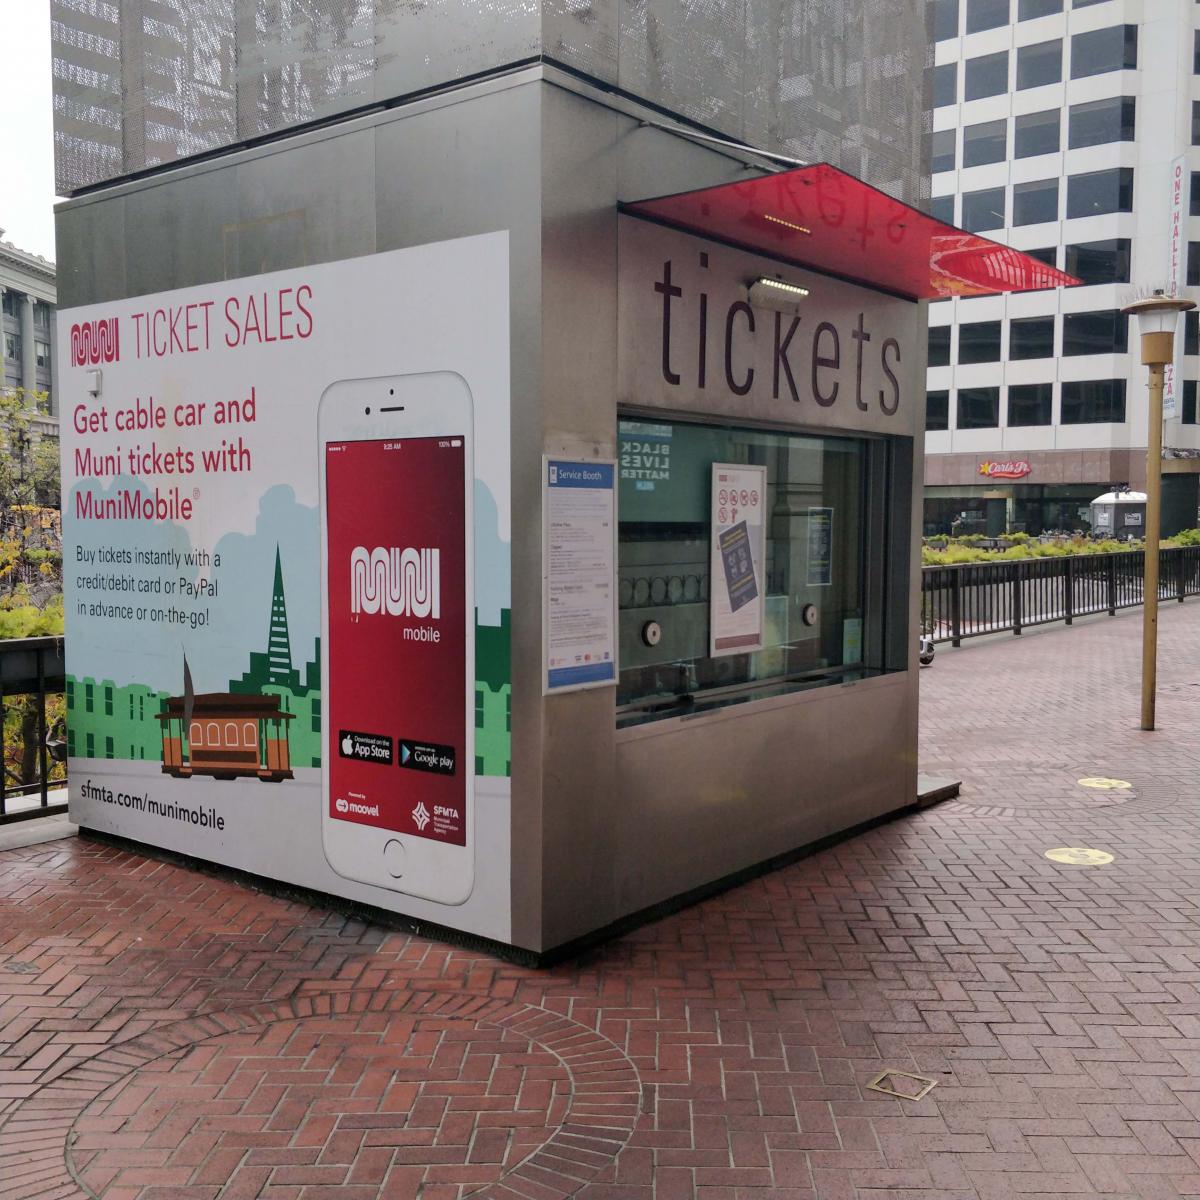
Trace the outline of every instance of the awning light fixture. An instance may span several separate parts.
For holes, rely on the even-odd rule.
[[[811,229],[768,213],[762,214],[764,220],[779,225],[806,235],[811,235]]]
[[[766,277],[758,277],[748,285],[748,299],[751,306],[789,313],[797,313],[801,303],[810,293],[808,288],[776,278]]]

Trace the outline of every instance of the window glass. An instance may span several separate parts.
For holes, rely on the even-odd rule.
[[[1055,109],[1017,116],[1014,122],[1014,153],[1016,157],[1028,157],[1040,154],[1057,152],[1060,147],[1060,110]]]
[[[1132,212],[1134,174],[1132,168],[1120,167],[1073,175],[1068,178],[1067,205],[1067,217],[1072,218],[1116,212]]]
[[[1187,250],[1186,271],[1186,280],[1187,286],[1195,286],[1200,285],[1200,243],[1189,241]]]
[[[951,194],[942,196],[932,197],[929,202],[929,212],[932,217],[947,224],[954,224],[955,195]]]
[[[1008,405],[1007,424],[1011,427],[1046,426],[1052,424],[1052,385],[1048,382],[1035,384],[1011,385],[1008,390]]]
[[[1052,179],[1023,183],[1014,185],[1013,206],[1013,225],[1023,225],[1055,221],[1058,217],[1058,179]]]
[[[1181,410],[1180,414],[1181,424],[1197,424],[1196,400],[1197,394],[1197,381],[1193,380],[1183,381]]]
[[[1007,156],[1007,120],[1002,119],[966,126],[963,132],[963,166],[966,167],[1004,161]]]
[[[619,686],[620,724],[630,724],[878,672],[882,663],[882,620],[866,607],[866,529],[879,522],[868,516],[868,479],[883,479],[883,443],[848,437],[798,435],[685,422],[657,423],[623,420],[619,424],[620,442],[653,440],[670,445],[669,463],[647,489],[644,480],[621,477],[618,496]],[[759,585],[764,596],[764,650],[710,657],[709,587],[726,587],[724,576],[710,578],[711,468],[716,463],[765,466],[766,548]],[[651,647],[641,633],[650,620],[660,625],[661,638]],[[883,490],[871,486],[877,517],[882,520]],[[816,607],[815,622],[804,618],[809,604]]]
[[[932,71],[932,103],[934,107],[952,105],[957,102],[957,63],[951,62],[934,67]]]
[[[971,232],[979,232],[1003,227],[1005,223],[1005,189],[1002,187],[964,193],[962,197],[962,227]]]
[[[957,428],[961,430],[999,427],[999,387],[959,388],[957,398]]]
[[[5,315],[17,316],[17,296],[11,289],[4,289],[0,298],[0,308]]]
[[[4,337],[5,357],[10,360],[20,360],[22,352],[22,339],[20,334],[6,333]]]
[[[1057,267],[1057,247],[1046,247],[1044,248],[1026,250],[1022,253],[1052,267]]]
[[[931,0],[928,9],[930,20],[930,29],[933,40],[943,40],[957,37],[959,20],[959,0]]]
[[[1008,50],[966,60],[964,79],[964,99],[969,100],[1002,94],[1008,91]]]
[[[1191,135],[1191,145],[1200,145],[1200,101],[1192,101],[1192,108]]]
[[[1194,31],[1193,54],[1193,74],[1200,74],[1200,30]]]
[[[49,368],[51,353],[50,345],[46,342],[35,340],[35,344],[36,365],[40,368]]]
[[[928,333],[928,367],[950,365],[950,350],[951,328],[948,324],[943,326],[930,326]]]
[[[1079,355],[1125,353],[1127,349],[1127,316],[1117,309],[1091,312],[1064,314],[1062,355],[1066,356]]]
[[[1025,20],[1034,19],[1045,15],[1049,15],[1063,11],[1063,0],[1019,0],[1018,7],[1018,20]]]
[[[1192,171],[1190,175],[1189,210],[1190,215],[1200,215],[1200,172]]]
[[[1009,0],[967,0],[966,32],[970,33],[998,27],[1008,24],[1010,20],[1010,9]]]
[[[959,324],[958,363],[998,362],[1000,358],[1001,321],[964,322]]]
[[[1065,249],[1065,271],[1088,284],[1121,283],[1130,282],[1131,239],[1105,239],[1098,241],[1068,245]]]
[[[929,431],[939,431],[948,429],[949,392],[945,390],[927,392],[926,416],[925,429]]]
[[[1018,90],[1061,82],[1062,76],[1062,43],[1061,38],[1022,47],[1017,50],[1017,71],[1016,84]]]
[[[1184,314],[1184,354],[1189,355],[1200,354],[1200,311],[1192,310]]]
[[[1071,39],[1071,78],[1076,79],[1116,70],[1137,68],[1137,25],[1118,25],[1107,28],[1075,34]]]
[[[1051,316],[1039,317],[1019,318],[1010,321],[1009,352],[1009,360],[1044,358],[1052,357],[1054,352],[1054,332],[1055,318]]]
[[[1134,141],[1136,101],[1134,97],[1118,96],[1070,106],[1069,110],[1068,131],[1068,147],[1075,148],[1124,141]]]
[[[49,329],[49,321],[50,307],[43,302],[38,301],[34,303],[33,313],[35,326],[41,329]]]
[[[1062,386],[1060,423],[1065,424],[1117,423],[1125,421],[1125,379],[1100,380],[1063,382]]]
[[[953,128],[932,133],[930,158],[931,162],[931,172],[936,173],[956,169],[956,132]]]

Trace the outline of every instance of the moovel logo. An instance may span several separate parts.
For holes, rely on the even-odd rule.
[[[92,366],[119,361],[119,318],[115,317],[72,324],[70,335],[71,341],[71,361],[73,366]]]
[[[360,545],[352,551],[350,559],[351,609],[354,614],[365,613],[440,619],[440,552],[437,548],[405,549],[377,547],[369,551]]]

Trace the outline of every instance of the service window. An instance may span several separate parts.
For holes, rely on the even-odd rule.
[[[888,440],[780,432],[678,421],[662,422],[630,418],[619,424],[618,563],[619,651],[618,724],[624,726],[881,673],[895,654],[884,638],[884,567],[888,520],[884,499],[888,468]],[[734,588],[728,562],[723,573],[712,567],[712,529],[719,519],[712,482],[714,464],[765,468],[763,575],[751,587],[762,589],[760,650],[709,655],[713,588]]]

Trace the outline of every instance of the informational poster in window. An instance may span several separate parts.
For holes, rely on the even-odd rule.
[[[766,467],[716,463],[711,467],[710,655],[714,657],[760,650],[763,646],[765,586],[765,537]]]
[[[811,506],[808,511],[807,568],[807,582],[810,587],[830,586],[832,582],[832,566],[833,508]]]
[[[544,595],[545,666],[544,691],[548,693],[615,684],[616,678],[615,564],[616,560],[615,461],[544,459],[545,590]]]

